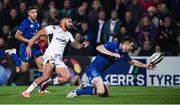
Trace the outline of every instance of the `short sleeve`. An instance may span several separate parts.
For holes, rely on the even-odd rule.
[[[53,34],[55,28],[54,26],[54,29],[52,25],[47,26],[45,27],[47,34]]]
[[[129,62],[133,59],[127,54],[125,54],[123,58],[124,61]]]
[[[22,32],[22,33],[26,33],[25,32],[28,27],[28,25],[24,20],[19,27],[18,30]]]
[[[113,50],[119,47],[117,46],[120,45],[116,42],[108,42],[104,44],[104,47],[109,50]]]
[[[72,35],[73,34],[69,33],[71,43],[72,42],[76,41],[75,40]]]

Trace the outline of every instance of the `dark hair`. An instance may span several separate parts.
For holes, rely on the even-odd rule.
[[[129,36],[126,36],[122,38],[121,42],[122,44],[126,42],[132,43],[136,43],[135,42],[133,38]]]
[[[63,19],[67,19],[65,18],[70,19],[72,20],[72,17],[68,15],[69,16],[64,16],[59,19],[60,23]]]
[[[33,9],[34,9],[38,10],[37,6],[30,6],[27,11],[28,12]]]
[[[59,19],[61,20],[65,18],[69,18],[72,19],[72,16],[68,15],[66,15],[62,17]]]

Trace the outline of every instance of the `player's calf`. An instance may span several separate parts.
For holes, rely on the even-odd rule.
[[[47,90],[48,84],[47,82],[43,83],[42,83],[40,91],[41,94],[44,95],[46,88]]]
[[[104,88],[105,90],[103,94],[99,95],[101,97],[108,97],[109,95],[109,90],[107,85],[104,85]]]
[[[70,74],[67,67],[57,67],[56,69],[56,73],[59,75],[57,79],[59,83],[59,84],[63,84],[63,83],[71,81],[70,80]]]
[[[97,89],[97,94],[100,96],[104,94],[105,93],[105,89],[104,88],[101,88]]]
[[[103,81],[101,77],[96,77],[93,82],[94,87],[95,85],[97,95],[103,95],[105,93],[105,89]]]

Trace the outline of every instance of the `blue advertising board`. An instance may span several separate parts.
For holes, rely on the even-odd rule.
[[[147,73],[146,69],[142,68],[135,67],[129,64],[122,60],[121,60],[117,62],[111,66],[105,71],[104,76],[107,81],[109,85],[113,85],[128,86],[146,86],[147,83],[145,82],[147,81],[146,74]],[[146,59],[138,59],[138,61],[143,62],[141,63],[146,63]]]

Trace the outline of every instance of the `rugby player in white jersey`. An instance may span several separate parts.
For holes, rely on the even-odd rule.
[[[31,48],[36,41],[40,38],[40,36],[53,34],[52,40],[50,43],[43,56],[43,76],[37,78],[21,95],[26,98],[30,98],[31,97],[31,93],[36,87],[44,82],[50,78],[54,68],[55,68],[55,72],[57,73],[57,77],[58,77],[56,82],[58,82],[58,84],[62,84],[69,81],[70,80],[70,76],[68,68],[64,63],[62,60],[63,56],[63,53],[66,46],[70,39],[71,43],[71,44],[74,48],[79,49],[87,47],[89,45],[89,41],[85,41],[81,44],[74,40],[72,34],[67,30],[72,27],[72,21],[70,17],[65,17],[60,20],[59,25],[50,25],[46,27],[41,29],[30,41],[26,49],[26,51],[27,55],[31,56],[32,52]]]

